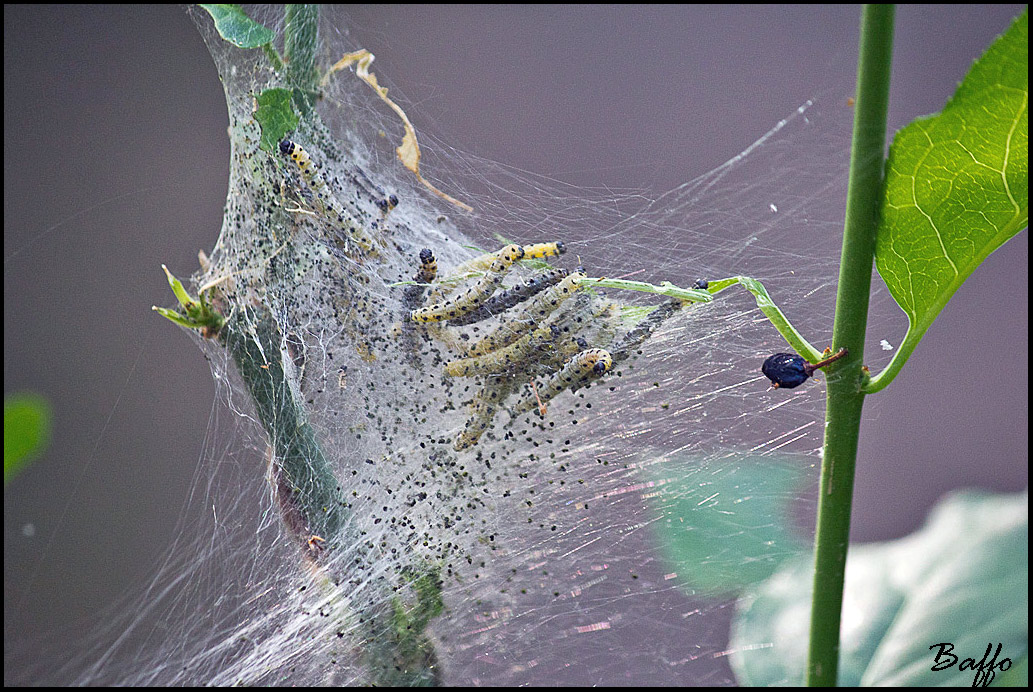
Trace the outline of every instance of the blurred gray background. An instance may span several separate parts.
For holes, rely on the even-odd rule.
[[[55,411],[53,443],[45,456],[4,490],[4,558],[5,682],[31,682],[18,674],[29,641],[74,642],[119,596],[141,589],[173,541],[191,490],[208,482],[204,436],[218,403],[209,369],[193,342],[149,309],[172,300],[159,263],[185,276],[196,267],[198,248],[210,249],[218,233],[228,174],[227,120],[220,82],[203,43],[182,7],[52,7],[7,5],[4,10],[4,391],[38,390],[50,399]],[[376,72],[389,78],[419,130],[476,155],[582,186],[642,187],[659,194],[734,156],[818,90],[851,91],[856,56],[858,7],[366,7],[347,13],[354,40],[377,54]],[[913,531],[943,493],[962,486],[1014,492],[1027,486],[1028,233],[1021,234],[991,257],[953,299],[895,383],[867,404],[857,473],[853,539],[865,541],[898,537]],[[969,65],[1023,6],[901,6],[898,13],[890,128],[939,109]]]

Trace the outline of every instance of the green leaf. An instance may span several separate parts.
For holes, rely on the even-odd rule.
[[[259,148],[265,151],[274,151],[280,140],[297,127],[300,119],[292,105],[292,91],[282,88],[269,88],[260,93],[257,98],[258,107],[255,113],[255,118],[261,126],[262,132]]]
[[[6,395],[4,409],[4,485],[47,447],[49,443],[52,417],[50,405],[44,397],[33,393]]]
[[[172,274],[163,263],[162,268],[183,312],[179,312],[153,305],[152,309],[178,325],[191,329],[199,329],[208,337],[218,334],[226,320],[212,308],[205,295],[195,298],[189,295],[181,281]]]
[[[1021,674],[1024,687],[1028,642],[1028,494],[994,495],[978,492],[960,492],[947,497],[934,509],[924,528],[900,540],[851,547],[847,563],[847,577],[844,597],[839,682],[841,686],[937,686],[972,685],[976,670],[958,670],[965,658],[982,659],[988,644],[1003,645],[997,662],[1007,657],[1013,665],[1012,671],[995,670],[998,685]],[[731,662],[741,685],[802,684],[807,660],[807,642],[813,565],[810,557],[800,557],[771,578],[750,598],[741,600],[731,631]],[[938,643],[951,642],[959,662],[946,670],[932,671]]]
[[[733,595],[745,587],[765,580],[787,559],[795,557],[809,548],[793,525],[790,503],[808,481],[809,464],[800,464],[799,458],[747,455],[731,452],[718,469],[692,458],[680,458],[652,467],[658,471],[652,480],[656,491],[651,494],[651,503],[660,516],[653,528],[669,571],[676,576],[678,584],[690,594],[723,597]]]
[[[898,132],[891,146],[887,166],[885,194],[876,245],[876,266],[892,295],[909,318],[909,330],[891,365],[865,388],[868,393],[880,390],[894,377],[948,300],[984,259],[1028,224],[1028,13],[1023,13],[973,66],[941,113],[916,120]]]
[[[201,4],[200,7],[207,11],[213,19],[217,30],[223,39],[241,48],[252,49],[271,43],[275,37],[274,32],[250,18],[238,4]]]

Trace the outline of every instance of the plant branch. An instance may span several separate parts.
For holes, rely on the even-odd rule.
[[[865,377],[862,367],[876,232],[882,190],[886,128],[895,8],[891,5],[866,5],[862,13],[857,88],[849,184],[833,337],[833,350],[848,349],[850,354],[832,367],[827,379],[827,407],[815,549],[815,564],[807,678],[808,686],[835,686],[838,669],[840,624],[858,436],[864,396],[861,390]]]
[[[344,502],[339,492],[339,483],[307,419],[303,406],[296,400],[283,370],[279,332],[271,316],[249,308],[239,311],[228,320],[220,336],[231,354],[257,410],[259,420],[267,434],[274,453],[274,475],[278,496],[286,523],[298,539],[304,542],[314,535],[329,541],[323,548],[333,550],[341,536],[345,521]]]

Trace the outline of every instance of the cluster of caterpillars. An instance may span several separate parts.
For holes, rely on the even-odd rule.
[[[617,362],[624,359],[682,304],[675,300],[656,307],[647,318],[618,335],[621,318],[619,308],[610,301],[582,290],[587,277],[583,271],[548,268],[513,286],[502,288],[509,271],[521,260],[540,260],[561,255],[565,250],[562,241],[522,246],[513,243],[494,253],[487,253],[459,265],[451,275],[463,282],[436,282],[437,266],[432,251],[425,249],[420,252],[420,265],[405,298],[409,321],[426,329],[431,338],[445,345],[456,357],[443,364],[444,375],[453,378],[478,378],[481,384],[469,406],[469,417],[453,444],[457,452],[475,446],[512,395],[516,399],[507,407],[513,416],[537,410],[544,418],[549,402],[566,390],[575,391],[608,373]],[[432,288],[424,300],[423,294],[429,284]]]
[[[455,268],[451,276],[461,281],[438,281],[438,264],[431,249],[422,249],[413,285],[407,287],[403,299],[409,323],[425,330],[431,338],[443,344],[455,357],[444,364],[444,375],[453,378],[477,378],[481,383],[470,404],[470,416],[454,443],[456,451],[475,446],[511,395],[517,399],[508,407],[513,416],[537,410],[544,418],[549,402],[566,390],[575,391],[602,377],[619,362],[627,358],[659,325],[681,307],[681,301],[672,300],[655,308],[645,319],[621,333],[621,313],[613,302],[584,291],[585,272],[548,268],[515,285],[503,287],[513,267],[523,260],[543,260],[561,255],[565,250],[562,241],[526,245],[512,244],[470,260]],[[342,233],[340,240],[346,252],[377,257],[381,245],[362,222],[358,210],[350,211],[341,203],[309,154],[298,143],[286,138],[279,143],[279,152],[295,165],[325,216]],[[377,189],[376,205],[385,213],[399,203],[396,197]]]

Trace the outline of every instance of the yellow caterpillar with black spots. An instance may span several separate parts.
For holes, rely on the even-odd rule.
[[[414,322],[422,323],[439,322],[460,317],[478,308],[486,299],[490,297],[502,282],[513,263],[524,257],[524,247],[514,244],[505,247],[494,255],[489,255],[492,259],[487,271],[470,287],[454,296],[439,303],[410,311],[410,319]]]
[[[329,187],[325,179],[308,153],[298,144],[289,139],[284,139],[279,144],[280,152],[292,161],[328,216],[329,220],[345,230],[346,236],[345,241],[353,241],[366,252],[371,252],[374,248],[373,240],[362,226],[347,212]]]
[[[575,390],[606,373],[612,366],[613,361],[609,352],[603,349],[592,348],[583,351],[571,358],[561,370],[548,377],[544,383],[537,387],[537,398],[533,392],[524,396],[515,406],[515,413],[520,414],[538,407],[539,409],[566,389]]]

